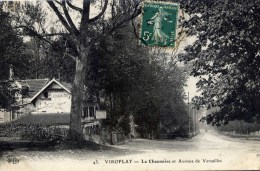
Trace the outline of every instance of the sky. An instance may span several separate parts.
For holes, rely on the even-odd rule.
[[[187,82],[188,87],[187,85],[185,88],[186,93],[190,92],[189,93],[190,99],[191,101],[191,98],[195,96],[200,94],[198,91],[197,93],[196,82],[200,79],[190,76]]]
[[[200,78],[198,78],[191,76],[190,76],[187,81],[187,86],[185,88],[185,92],[187,95],[189,91],[189,94],[190,100],[195,96],[200,94],[201,93],[197,92],[196,84],[199,79]],[[188,45],[190,45],[194,43],[196,39],[196,37],[192,36],[194,37],[187,37],[183,39],[180,43],[180,46],[178,50],[178,53],[184,52],[184,48]]]

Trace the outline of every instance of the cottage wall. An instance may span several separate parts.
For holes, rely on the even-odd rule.
[[[5,109],[0,109],[0,123],[1,123],[5,122],[10,121],[10,111],[6,111]]]
[[[21,115],[32,113],[30,112],[35,112],[36,110],[35,106],[34,105],[30,103],[31,104],[25,103],[22,104],[27,104],[21,107],[20,108],[19,110],[15,111],[16,115],[16,117],[23,116]]]
[[[45,90],[36,98],[35,103],[36,112],[37,112],[44,113],[42,112],[51,113],[70,113],[71,103],[71,94],[69,93],[58,85],[57,84],[53,84]]]

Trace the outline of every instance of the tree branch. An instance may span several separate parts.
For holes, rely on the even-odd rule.
[[[81,8],[77,7],[70,3],[71,2],[67,0],[66,2],[70,8],[71,8],[75,10],[80,12],[81,14],[83,10]]]
[[[62,60],[66,57],[64,56],[67,56],[71,58],[75,61],[76,61],[77,56],[74,56],[68,53],[69,46],[68,48],[67,45],[68,44],[69,44],[66,39],[65,46],[65,52],[63,53]],[[53,53],[59,55],[61,55],[61,52],[56,52],[62,48],[60,47],[57,48],[53,48],[52,54]]]
[[[74,34],[73,30],[72,29],[69,25],[65,19],[61,14],[58,9],[53,2],[54,1],[50,1],[46,0],[49,5],[53,10],[63,25],[70,33]]]
[[[65,43],[65,51],[62,59],[64,59],[64,58],[66,55],[73,59],[75,62],[77,57],[69,54],[66,52],[68,51],[67,42],[69,40],[66,40]]]
[[[70,26],[75,34],[78,35],[79,33],[79,31],[76,27],[72,20],[66,7],[66,5],[65,1],[62,1],[62,7],[66,18]]]
[[[135,10],[132,15],[129,15],[120,21],[116,23],[115,22],[114,29],[118,29],[116,28],[119,27],[129,21],[135,18],[140,14],[141,14],[141,8],[137,8],[138,5],[137,4]]]
[[[62,6],[62,3],[57,0],[52,0],[54,1],[60,5]]]
[[[14,29],[18,29],[22,28],[28,31],[33,32],[38,34],[42,37],[46,37],[59,36],[66,36],[70,34],[68,33],[61,33],[63,32],[57,33],[45,33],[41,34],[36,31],[28,26],[22,25],[14,27]]]
[[[59,36],[66,36],[70,34],[68,33],[46,33],[48,34],[43,34],[42,37],[46,37]]]
[[[130,15],[125,16],[121,21],[117,22],[114,24],[113,24],[112,28],[108,29],[110,28],[104,29],[107,30],[106,32],[98,37],[92,41],[91,40],[90,45],[92,45],[101,40],[112,33],[117,29],[121,27],[126,23],[135,18],[142,12],[141,8],[138,8],[139,3],[140,4],[139,2],[135,4],[135,8],[134,12]]]
[[[107,8],[108,2],[108,0],[105,0],[105,3],[100,13],[96,16],[90,19],[89,20],[90,24],[92,22],[94,22],[100,18],[105,12]]]
[[[64,54],[64,55],[69,57],[73,59],[75,62],[77,57],[67,53],[66,51]]]
[[[80,28],[80,32],[83,30],[87,31],[86,30],[89,22],[90,8],[90,0],[83,0],[83,8],[81,22]]]
[[[124,0],[122,0],[122,5],[123,13],[127,13],[128,10],[127,9],[126,1]],[[131,6],[131,4],[128,0],[128,5]]]
[[[25,34],[25,35],[30,36],[38,37],[40,39],[46,42],[53,47],[53,46],[52,42],[45,38],[45,36],[41,35],[34,30],[35,29],[30,28],[27,26],[18,26],[13,29],[16,29],[23,28],[25,32],[28,32],[26,33]]]

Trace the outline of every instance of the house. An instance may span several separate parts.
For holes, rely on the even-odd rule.
[[[1,108],[0,111],[0,123],[2,123],[10,121],[10,112],[5,109]]]
[[[43,87],[38,91],[36,91],[30,94],[26,101],[26,103],[30,103],[34,108],[34,113],[70,113],[71,101],[71,94],[70,90],[71,88],[69,84],[65,83],[61,83],[58,81],[54,79],[53,79],[49,81],[46,81]],[[27,84],[31,84],[29,83],[27,81]],[[29,90],[30,92],[30,87]]]
[[[4,87],[9,89],[15,102],[11,105],[8,109],[0,108],[0,124],[34,125],[39,125],[51,127],[57,127],[68,128],[70,123],[71,101],[72,97],[71,90],[71,84],[65,82],[61,82],[53,78],[52,80],[48,79],[34,79],[18,80],[14,79],[14,74],[12,65],[10,65],[9,78],[8,80],[4,80],[0,82],[0,87]],[[99,143],[101,138],[102,124],[102,120],[106,118],[106,110],[100,110],[99,104],[95,103],[85,103],[81,114],[81,118],[85,139]]]
[[[71,86],[69,83],[61,82],[55,79],[49,80],[51,79],[29,79],[25,80],[14,80],[10,83],[15,91],[15,95],[16,103],[11,106],[10,112],[4,109],[0,110],[0,118],[2,117],[2,121],[0,119],[0,123],[13,120],[18,118],[24,115],[31,114],[35,115],[50,114],[56,115],[60,114],[69,114],[71,109]],[[91,126],[99,124],[99,120],[106,118],[106,112],[99,109],[98,104],[95,103],[91,104],[85,104],[82,113],[82,122],[87,124]],[[61,115],[59,116],[65,116]]]
[[[71,86],[69,83],[61,82],[55,79],[36,79],[18,80],[10,79],[7,81],[10,87],[11,86],[14,93],[15,103],[11,106],[10,110],[4,109],[0,109],[0,123],[8,123],[20,125],[41,125],[46,126],[68,128],[70,123],[71,98],[72,98],[71,90]],[[106,118],[106,110],[100,110],[98,103],[85,103],[81,114],[81,118],[82,122],[84,135],[86,140],[94,141],[98,143],[100,142],[100,137],[102,125],[102,119]]]
[[[15,91],[14,95],[16,102],[11,106],[10,115],[10,120],[17,118],[25,114],[32,113],[69,113],[71,104],[71,95],[70,88],[69,84],[61,83],[53,78],[52,80],[46,79],[29,79],[27,80],[14,80],[11,85]]]

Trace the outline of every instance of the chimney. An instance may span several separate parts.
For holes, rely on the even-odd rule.
[[[9,80],[12,81],[14,80],[14,76],[13,65],[11,63],[9,66]]]

